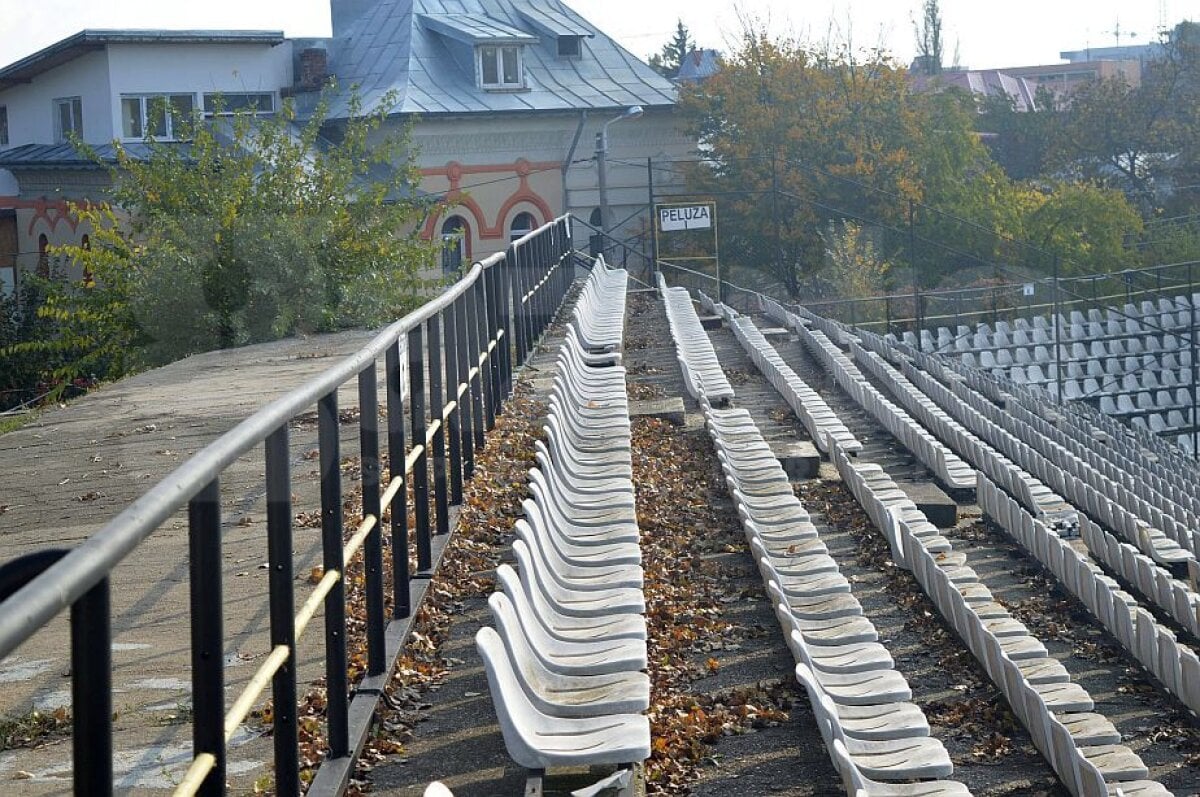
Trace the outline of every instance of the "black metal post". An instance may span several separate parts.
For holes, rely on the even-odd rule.
[[[498,293],[493,274],[488,274],[481,280],[484,309],[482,319],[486,322],[487,330],[484,343],[489,346],[494,340],[495,346],[488,354],[488,377],[491,385],[490,389],[494,407],[494,414],[500,414],[505,397],[501,360],[501,339],[497,338],[499,319],[497,303]]]
[[[75,795],[109,795],[113,794],[112,733],[112,683],[110,597],[109,579],[104,578],[72,605],[70,614],[73,724],[72,735],[74,778]]]
[[[323,564],[326,573],[338,572],[343,575],[333,586],[324,601],[325,658],[326,662],[327,722],[331,758],[338,758],[350,755],[348,720],[348,670],[346,636],[345,564],[343,554],[342,486],[337,390],[323,396],[318,403],[318,428]]]
[[[473,396],[469,371],[471,367],[472,348],[468,333],[469,326],[467,317],[469,313],[470,305],[468,297],[464,294],[459,296],[455,302],[456,308],[455,314],[456,336],[458,342],[457,367],[457,377],[455,381],[458,385],[465,385],[465,389],[460,395],[456,387],[461,414],[461,448],[463,460],[463,479],[468,479],[474,474],[473,403]]]
[[[658,262],[658,217],[656,206],[653,163],[651,157],[647,157],[648,192],[649,198],[649,206],[651,217],[651,230],[650,235],[651,257],[649,276],[650,285],[657,287]]]
[[[915,203],[911,198],[908,202],[908,209],[909,255],[913,286],[913,314],[914,332],[918,337],[918,349],[920,349],[920,332],[922,327],[921,319],[919,275],[916,254],[915,245]]]
[[[510,244],[506,251],[505,258],[505,270],[509,284],[511,299],[511,310],[508,329],[514,348],[514,362],[510,372],[518,365],[524,362],[526,353],[524,331],[522,293],[520,268],[517,260],[516,247]]]
[[[490,269],[495,273],[495,288],[494,299],[499,311],[498,328],[505,330],[504,343],[501,349],[502,388],[505,396],[511,396],[513,388],[513,367],[515,342],[511,315],[512,311],[511,262],[508,257],[511,253],[511,248],[504,259]]]
[[[435,314],[426,321],[428,340],[429,364],[429,408],[432,427],[434,431],[431,442],[433,471],[436,533],[440,535],[449,533],[446,467],[446,435],[443,415],[445,390],[443,380],[445,363],[442,350],[442,320],[440,314]]]
[[[404,421],[403,376],[400,354],[400,340],[388,348],[385,358],[385,366],[388,436],[389,475],[391,479],[400,479],[401,483],[390,508],[391,548],[393,571],[393,617],[397,619],[408,617],[411,613],[411,603],[408,524],[408,489],[409,477],[404,471],[406,452]]]
[[[495,398],[492,392],[492,382],[489,375],[490,365],[490,356],[487,350],[486,311],[486,298],[482,284],[476,283],[472,290],[474,310],[473,328],[476,349],[484,360],[479,364],[479,388],[483,409],[484,430],[489,431],[495,426]],[[477,435],[476,446],[480,448],[485,444],[482,435]],[[532,298],[529,305],[532,307]]]
[[[460,364],[458,349],[457,316],[458,302],[454,301],[447,306],[444,312],[445,358],[445,395],[446,407],[453,403],[454,407],[446,419],[450,474],[450,499],[453,504],[461,504],[463,495],[462,445],[460,420],[462,416],[461,404],[458,400],[457,389]],[[487,277],[485,272],[480,278]]]
[[[474,437],[474,450],[478,451],[484,447],[485,420],[483,386],[482,376],[485,365],[480,362],[482,352],[479,314],[480,310],[476,291],[469,289],[464,293],[467,304],[467,338],[469,342],[469,366],[476,372],[470,379],[470,387],[469,391],[472,408],[471,412]],[[520,322],[514,326],[520,328]]]
[[[273,732],[276,794],[291,797],[300,793],[297,708],[292,521],[288,429],[286,423],[267,437],[265,449],[267,493],[268,555],[271,639],[272,649],[282,645],[288,648],[288,658],[275,674],[272,681],[273,707]]]
[[[382,539],[382,516],[380,486],[381,466],[379,455],[379,435],[377,385],[375,366],[373,362],[358,374],[358,393],[360,413],[360,456],[362,496],[362,515],[364,519],[371,516],[377,519],[375,526],[367,535],[363,548],[367,626],[368,658],[368,674],[381,674],[386,666],[384,643],[385,622]]]
[[[415,462],[411,476],[415,526],[417,539],[418,571],[428,571],[432,565],[431,536],[429,512],[428,449],[426,438],[424,346],[422,325],[418,324],[409,333],[408,344],[409,358],[410,398],[409,396],[412,442],[414,450],[420,447],[420,453]]]
[[[193,754],[211,753],[217,762],[196,793],[205,797],[224,794],[226,779],[226,747],[224,733],[225,689],[223,643],[222,543],[218,480],[214,479],[189,502],[189,582],[190,604],[193,726]]]

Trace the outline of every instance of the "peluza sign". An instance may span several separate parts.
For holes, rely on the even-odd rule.
[[[710,205],[686,205],[684,206],[668,206],[659,208],[659,230],[664,231],[672,231],[702,229],[708,229],[712,227],[712,209]]]

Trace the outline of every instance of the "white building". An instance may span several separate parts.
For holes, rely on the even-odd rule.
[[[558,0],[331,0],[333,37],[290,41],[272,31],[83,31],[0,70],[0,283],[11,288],[22,270],[46,270],[45,247],[51,244],[80,243],[88,231],[76,229],[66,210],[67,201],[101,196],[109,183],[106,170],[78,153],[67,138],[74,131],[104,156],[118,140],[133,154],[146,133],[170,140],[172,114],[153,113],[164,101],[177,113],[208,112],[219,93],[229,109],[253,105],[261,112],[275,109],[283,96],[295,95],[303,108],[330,76],[337,80],[330,125],[347,115],[350,86],[357,86],[365,112],[379,109],[385,101],[397,127],[411,122],[425,191],[446,200],[444,208],[425,222],[424,235],[462,238],[443,264],[447,268],[500,250],[514,237],[568,210],[598,225],[600,204],[597,135],[607,129],[606,168],[611,227],[628,233],[644,228],[648,215],[650,162],[655,160],[655,185],[669,189],[673,180],[664,167],[688,154],[695,146],[681,134],[674,113],[676,87]]]

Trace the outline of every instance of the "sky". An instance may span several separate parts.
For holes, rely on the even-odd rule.
[[[881,46],[906,64],[915,52],[912,20],[922,0],[687,0],[565,0],[574,9],[643,60],[659,49],[672,36],[677,18],[682,20],[700,46],[732,50],[743,18],[760,21],[772,32],[802,38],[814,43],[850,41],[855,47]],[[1163,16],[1170,25],[1184,18],[1200,20],[1200,0],[1005,0],[999,3],[976,0],[940,0],[947,63],[958,49],[961,64],[976,68],[1059,63],[1058,52],[1104,46],[1120,44],[1143,43],[1155,37]],[[329,36],[329,0],[0,0],[0,65],[8,64],[85,28],[199,28],[283,30],[287,36]]]

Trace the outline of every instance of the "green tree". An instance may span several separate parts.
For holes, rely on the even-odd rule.
[[[921,21],[913,20],[918,55],[915,63],[919,72],[928,75],[936,75],[942,73],[944,57],[944,45],[942,35],[942,19],[938,0],[924,0],[921,10]]]
[[[679,19],[672,39],[664,45],[660,53],[651,55],[648,62],[651,67],[660,74],[668,78],[673,78],[677,77],[685,57],[689,55],[695,48],[695,43],[681,19]]]
[[[60,363],[47,377],[60,386],[79,376],[115,377],[141,366],[165,362],[197,351],[274,339],[292,334],[379,323],[412,308],[428,286],[419,274],[434,262],[435,246],[418,238],[417,229],[427,209],[417,198],[417,177],[407,132],[388,132],[388,102],[366,115],[354,97],[346,121],[328,122],[324,102],[301,124],[289,102],[273,117],[243,113],[227,117],[178,119],[184,143],[147,140],[137,155],[118,145],[110,204],[74,207],[76,219],[91,228],[90,248],[66,247],[58,251],[81,264],[95,278],[85,283],[51,282],[40,314],[57,322],[53,335],[12,346],[12,353],[39,351]]]

